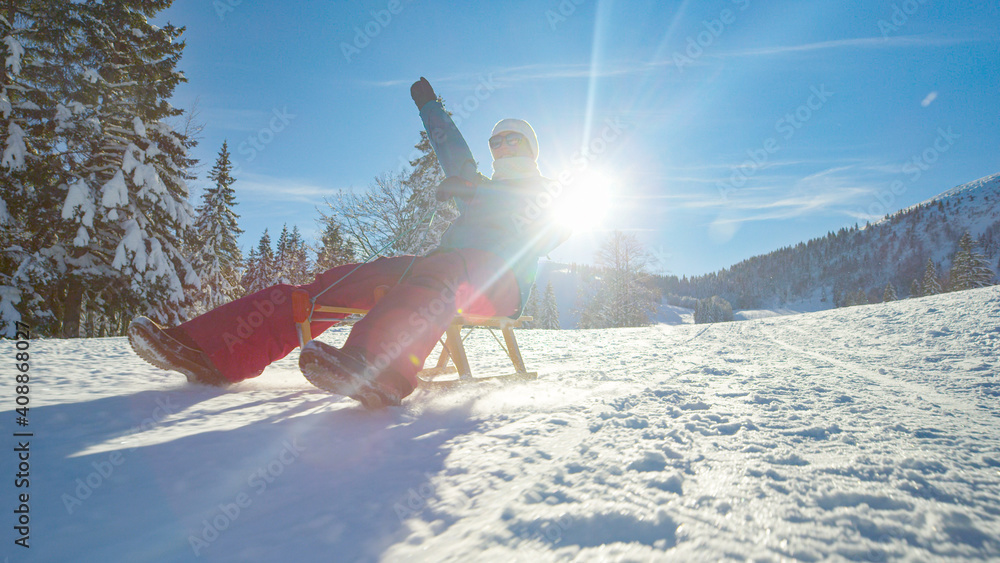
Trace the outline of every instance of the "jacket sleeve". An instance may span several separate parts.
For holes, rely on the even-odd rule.
[[[440,101],[435,100],[425,104],[420,109],[420,115],[431,144],[446,176],[460,176],[470,182],[479,183],[480,179],[476,163],[469,147],[454,122],[444,109]]]

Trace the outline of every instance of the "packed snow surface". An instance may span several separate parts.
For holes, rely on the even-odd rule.
[[[124,338],[32,341],[31,551],[5,543],[11,561],[691,561],[726,559],[765,561],[998,560],[1000,548],[1000,287],[891,303],[714,325],[657,326],[615,330],[518,332],[523,354],[538,381],[502,384],[489,382],[448,390],[419,390],[399,407],[376,413],[311,387],[296,369],[297,352],[273,365],[259,378],[225,390],[186,385],[181,375],[157,370],[132,354]],[[469,338],[468,348],[481,373],[505,369],[494,339],[484,332]],[[339,345],[347,333],[340,327],[322,338]],[[10,426],[16,414],[7,410],[1,417]],[[12,502],[10,481],[3,502]]]

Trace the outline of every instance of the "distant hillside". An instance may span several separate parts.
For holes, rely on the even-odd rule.
[[[703,298],[719,294],[739,309],[754,309],[779,306],[793,302],[822,300],[832,308],[835,298],[849,292],[864,291],[878,302],[888,281],[893,283],[900,298],[909,296],[911,281],[922,277],[928,259],[933,260],[944,283],[961,236],[968,230],[977,244],[977,250],[986,257],[995,275],[1000,267],[1000,173],[951,189],[933,198],[863,227],[845,228],[825,236],[749,259],[715,273],[689,278],[666,277],[660,280],[664,293]]]

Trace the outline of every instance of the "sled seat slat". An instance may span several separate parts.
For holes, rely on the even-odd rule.
[[[446,331],[441,352],[434,367],[424,369],[417,373],[424,385],[445,386],[474,381],[509,379],[537,379],[537,372],[527,372],[513,330],[532,320],[531,316],[522,316],[516,319],[505,317],[492,317],[458,314],[453,319]],[[514,367],[515,373],[496,376],[473,376],[461,334],[463,328],[476,328],[499,329],[503,335],[506,346],[504,350]],[[343,319],[339,318],[323,319],[322,313],[341,315],[366,315],[370,309],[317,305],[312,307],[309,294],[303,290],[295,290],[292,295],[293,316],[301,347],[312,340],[311,322],[325,321],[336,322]],[[376,301],[387,291],[381,285],[376,291]],[[318,313],[320,318],[310,318]]]

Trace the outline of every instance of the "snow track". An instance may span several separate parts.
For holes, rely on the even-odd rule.
[[[266,560],[336,561],[741,560],[998,560],[1000,544],[1000,287],[900,302],[718,325],[582,331],[520,331],[522,353],[541,379],[525,383],[488,383],[451,390],[420,390],[399,408],[377,413],[316,391],[297,373],[297,353],[275,364],[262,377],[226,391],[183,385],[183,376],[156,370],[132,355],[124,338],[36,342],[32,419],[38,447],[33,452],[33,554],[38,560],[221,561]],[[509,369],[486,333],[471,336],[466,343],[479,371]],[[347,333],[341,328],[323,337],[337,345]]]

